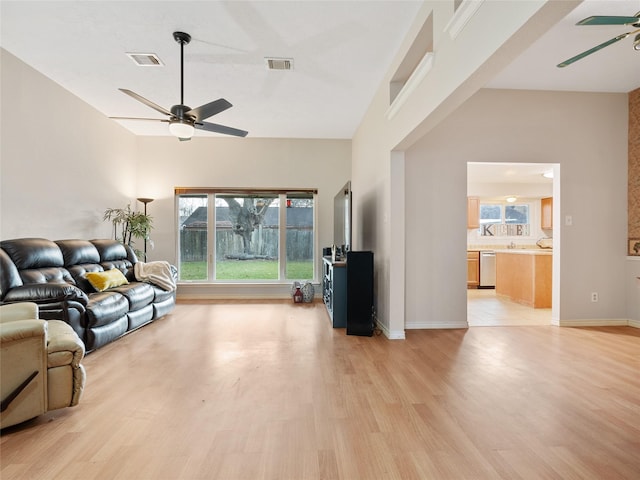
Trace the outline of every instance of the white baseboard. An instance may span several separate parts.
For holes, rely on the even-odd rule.
[[[465,329],[469,327],[468,323],[465,320],[464,322],[448,323],[423,323],[425,322],[417,323],[408,323],[405,325],[405,329],[458,329],[463,328]]]
[[[387,326],[379,323],[377,323],[376,326],[388,339],[393,340],[402,340],[406,339],[404,330],[394,331],[389,330]]]
[[[628,325],[635,328],[640,328],[640,320],[637,320],[631,319],[628,321]]]
[[[559,326],[564,327],[595,327],[618,326],[625,326],[630,325],[630,321],[627,319],[572,319],[568,320],[559,320]]]

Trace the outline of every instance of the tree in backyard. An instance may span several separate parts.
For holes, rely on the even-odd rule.
[[[252,254],[251,249],[251,242],[252,234],[257,227],[262,224],[268,208],[274,200],[273,198],[254,198],[244,197],[241,204],[237,199],[229,197],[223,197],[229,208],[229,218],[232,224],[232,229],[234,233],[240,236],[243,240],[244,254],[248,256]]]

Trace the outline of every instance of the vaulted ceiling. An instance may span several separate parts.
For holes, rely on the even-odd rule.
[[[210,120],[249,131],[253,137],[322,138],[351,138],[422,3],[418,1],[153,1],[1,1],[0,6],[0,46],[108,116],[122,116],[162,118],[162,115],[117,90],[125,87],[168,109],[180,100],[180,47],[171,36],[173,31],[186,31],[193,39],[185,48],[184,102],[192,108],[222,97],[235,105]],[[565,69],[556,69],[555,64],[629,29],[625,27],[575,27],[576,21],[591,14],[633,15],[640,10],[640,0],[585,1],[490,82],[487,87],[624,92],[640,87],[640,53],[632,49],[632,39],[623,40]],[[124,126],[139,135],[168,135],[166,124],[140,121],[121,121]],[[155,53],[165,66],[139,67],[125,53]],[[291,58],[293,70],[267,70],[265,57]],[[41,115],[53,115],[43,108]]]

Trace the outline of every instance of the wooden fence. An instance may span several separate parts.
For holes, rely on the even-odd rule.
[[[180,232],[180,262],[192,262],[207,261],[207,231],[198,229],[185,229]],[[313,232],[311,228],[296,228],[287,228],[287,260],[294,261],[307,261],[313,259]],[[253,254],[278,259],[278,249],[279,233],[277,228],[267,227],[253,231],[251,246]],[[243,240],[230,229],[220,229],[216,230],[216,256],[218,260],[224,259],[227,254],[240,254],[244,252]]]

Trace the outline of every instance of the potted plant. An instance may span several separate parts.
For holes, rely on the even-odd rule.
[[[132,211],[129,203],[126,208],[108,208],[104,214],[103,220],[112,222],[113,228],[113,238],[131,247],[139,258],[143,258],[146,262],[146,253],[140,250],[135,248],[135,239],[139,239],[145,242],[149,240],[149,236],[152,228],[152,217],[145,213]]]

